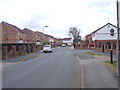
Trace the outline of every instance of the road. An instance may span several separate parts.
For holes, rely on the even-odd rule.
[[[80,88],[80,65],[75,55],[74,54],[74,50],[73,50],[68,47],[61,47],[53,50],[53,53],[42,53],[33,58],[29,59],[29,60],[14,64],[9,66],[2,69],[2,76],[3,88]]]
[[[89,55],[85,52],[94,52],[91,50],[76,50],[72,49],[69,47],[61,47],[53,49],[53,53],[38,53],[36,57],[29,59],[28,59],[25,61],[19,62],[12,64],[12,63],[6,67],[7,66],[3,66],[2,73],[3,88],[116,88],[118,87],[117,78],[115,77],[115,73],[114,73],[105,65],[104,60],[100,60],[97,58],[91,55]],[[2,64],[5,65],[7,64]]]

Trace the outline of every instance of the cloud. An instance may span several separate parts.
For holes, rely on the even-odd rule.
[[[81,35],[84,36],[95,30],[101,26],[106,24],[108,21],[112,23],[112,24],[116,24],[116,1],[114,0],[6,0],[2,0],[2,3],[0,0],[0,10],[2,14],[0,14],[0,19],[1,21],[5,21],[9,23],[13,24],[21,28],[25,28],[26,27],[34,30],[43,31],[42,28],[43,26],[47,25],[48,27],[49,28],[45,28],[45,33],[50,34],[56,36],[62,37],[64,36],[69,37],[67,36],[68,34],[69,28],[74,26],[80,28],[81,30]],[[109,17],[109,21],[108,19]]]
[[[114,4],[115,0],[108,0],[110,1],[106,0],[91,0],[89,1],[87,6],[89,7],[87,8],[94,8],[92,7],[99,8],[104,8],[109,7],[113,2]]]
[[[26,20],[22,23],[23,27],[29,28],[35,30],[37,30],[38,28],[38,30],[42,28],[44,26],[41,26],[41,21],[45,19],[47,19],[48,16],[46,15],[39,14],[41,15],[37,14],[34,14],[34,16],[33,14],[29,20]]]

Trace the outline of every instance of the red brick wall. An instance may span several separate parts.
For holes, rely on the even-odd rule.
[[[22,32],[26,33],[27,37],[26,39],[26,43],[36,43],[37,41],[36,35],[35,32],[34,32],[31,30],[26,28],[22,30],[24,31]]]
[[[7,23],[3,22],[1,24],[2,28],[0,30],[1,33],[2,31],[1,35],[2,33],[2,37],[0,37],[0,41],[2,38],[2,43],[18,43],[20,39],[21,40],[25,40],[24,34],[21,29],[17,28],[17,27]]]
[[[41,33],[42,42],[43,41],[49,41],[49,39],[45,34]]]
[[[12,26],[5,24],[7,23],[3,23],[2,26],[2,42],[5,43],[15,43],[19,41],[18,35],[16,30],[14,29],[16,28],[10,27]]]
[[[21,56],[28,54],[30,54],[32,50],[32,52],[37,52],[41,50],[42,48],[42,46],[38,45],[34,45],[30,47],[30,45],[25,46],[24,44],[23,46],[19,46],[19,50],[17,52],[16,47],[17,46],[12,46],[12,50],[10,51],[8,51],[8,47],[7,46],[3,46],[2,50],[2,54],[1,52],[0,55],[2,55],[2,59],[0,57],[0,60],[3,60],[9,59]]]
[[[55,38],[54,37],[40,32],[35,32],[31,30],[26,28],[22,30],[15,26],[5,22],[1,22],[3,23],[0,23],[0,43],[20,43],[21,40],[23,43],[37,43],[37,41],[42,41],[40,42],[49,41],[50,36],[51,38]],[[62,43],[60,42],[62,41],[57,40],[55,41],[57,45]]]
[[[36,39],[40,42],[42,42],[42,40],[41,36],[39,32],[35,32],[37,36],[37,38]]]
[[[95,43],[95,51],[109,53],[111,48],[113,51],[113,53],[117,53],[117,46],[115,49],[115,47],[117,44],[117,40],[97,40]],[[107,43],[110,42],[110,44]]]
[[[48,38],[49,37],[44,36],[46,35],[40,32],[35,32],[37,36],[37,40],[40,40],[41,42],[45,41],[49,41]]]
[[[89,44],[93,44],[92,38],[92,34],[89,35],[88,36],[87,34],[86,39],[89,43]]]
[[[24,44],[26,40],[25,36],[25,33],[22,31],[21,30],[19,37],[19,38],[21,41],[22,39]]]

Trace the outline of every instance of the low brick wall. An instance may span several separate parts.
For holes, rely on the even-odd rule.
[[[8,51],[8,46],[3,46],[2,49],[2,54],[1,52],[2,56],[1,54],[2,58],[1,60],[4,60],[13,58],[26,55],[27,54],[28,54],[40,51],[41,49],[42,51],[42,46],[40,45],[31,45],[33,46],[27,45],[28,46],[22,45],[23,46],[19,46],[17,51],[16,46],[11,46],[13,47],[9,50]]]
[[[104,49],[104,50],[103,52],[102,48],[95,48],[95,51],[99,52],[110,53],[110,49]],[[118,52],[117,51],[116,49],[113,49],[113,52],[114,54]]]
[[[80,49],[94,49],[94,45],[82,44],[78,44],[76,45],[77,47],[75,48]]]

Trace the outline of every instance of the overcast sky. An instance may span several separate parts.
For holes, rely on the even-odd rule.
[[[109,22],[115,25],[116,25],[116,0],[0,0],[0,21],[4,21],[14,25],[22,29],[24,28],[28,28],[33,30],[34,31],[43,31],[43,26],[47,25],[49,27],[44,28],[44,32],[47,34],[52,35],[56,37],[68,37],[69,28],[72,27],[78,27],[76,28],[80,29],[81,33],[80,35],[83,37],[88,34]]]

